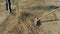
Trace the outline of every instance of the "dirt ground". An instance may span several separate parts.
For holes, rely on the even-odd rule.
[[[60,0],[11,0],[11,5],[13,6],[11,6],[13,14],[9,13],[10,12],[6,10],[6,3],[5,5],[6,1],[4,0],[0,0],[0,34],[60,34]],[[51,9],[47,10],[49,9],[44,6],[58,6],[59,8],[55,9]],[[38,18],[41,22],[40,21],[38,25],[37,22],[35,24],[35,18]],[[41,7],[42,6],[42,8],[38,8]],[[35,7],[36,7],[36,8],[35,9]],[[45,7],[45,8],[44,9],[44,7]]]

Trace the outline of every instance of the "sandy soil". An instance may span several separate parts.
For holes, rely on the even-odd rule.
[[[52,10],[46,10],[46,9],[43,9],[41,10],[40,9],[38,10],[38,9],[35,9],[34,8],[33,9],[31,7],[36,7],[36,6],[50,6],[50,5],[54,5],[54,6],[60,6],[59,2],[60,3],[60,0],[57,0],[57,1],[56,0],[13,0],[11,2],[12,3],[12,11],[13,11],[13,14],[10,13],[6,10],[5,1],[3,0],[0,1],[0,34],[60,34],[60,9],[57,9],[57,10],[56,9],[52,9]],[[37,26],[34,21],[35,18],[37,18],[41,20],[41,23],[40,26]],[[56,10],[57,11],[51,12],[51,11]],[[50,13],[50,14],[46,15],[47,13]],[[44,15],[46,15],[45,17]],[[29,8],[30,8],[30,9]],[[51,12],[51,13],[50,12]],[[42,17],[43,16],[43,17]]]

